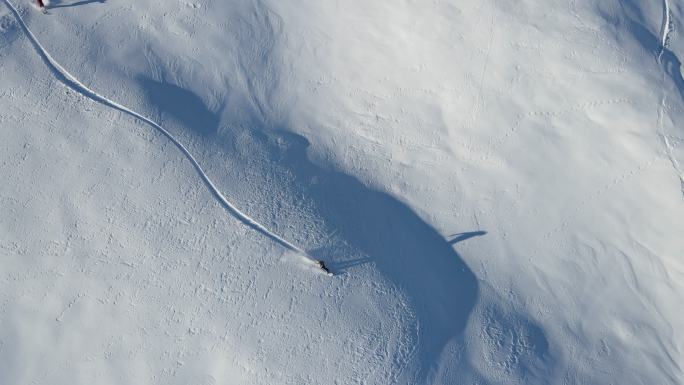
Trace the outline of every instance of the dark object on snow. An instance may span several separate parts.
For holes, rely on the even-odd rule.
[[[329,270],[325,265],[325,263],[321,260],[317,260],[319,261],[316,261],[317,266],[325,272],[330,275],[332,275],[332,274]]]
[[[42,9],[46,7],[45,6],[43,0],[37,0],[37,2],[38,6]]]

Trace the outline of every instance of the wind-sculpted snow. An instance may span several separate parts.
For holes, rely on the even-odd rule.
[[[57,78],[68,87],[91,99],[129,115],[148,124],[170,140],[183,154],[191,163],[208,188],[224,208],[245,224],[275,241],[292,251],[299,253],[306,258],[311,259],[305,251],[289,242],[265,227],[240,210],[226,199],[189,150],[169,132],[160,125],[148,118],[90,89],[73,76],[56,61],[41,44],[28,27],[15,7],[9,0],[3,0],[19,23],[39,55]]]
[[[58,0],[47,17],[14,0],[0,7],[0,180],[0,291],[0,383],[70,384],[115,383],[297,385],[301,384],[438,385],[682,384],[684,278],[684,207],[681,200],[682,132],[682,4],[673,0],[612,0],[589,2],[567,0],[398,2],[394,0],[299,1],[257,0],[180,0],[171,6],[162,0],[90,1]],[[302,249],[336,273],[335,280],[313,273]]]

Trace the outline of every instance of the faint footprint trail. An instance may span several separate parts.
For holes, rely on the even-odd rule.
[[[101,95],[87,87],[65,69],[50,55],[33,34],[13,4],[8,0],[3,0],[13,14],[35,49],[57,79],[71,89],[95,101],[129,115],[151,126],[171,141],[191,163],[205,184],[222,206],[241,222],[290,250],[300,254],[310,260],[314,260],[308,253],[271,231],[249,216],[241,211],[226,199],[187,148],[169,132],[160,125],[148,118],[124,106]]]
[[[673,152],[673,147],[665,131],[665,116],[667,100],[667,90],[665,87],[667,76],[667,70],[666,66],[663,62],[662,58],[668,46],[669,40],[674,28],[671,18],[671,12],[669,0],[663,0],[663,12],[660,39],[660,47],[656,59],[657,63],[662,69],[662,77],[663,91],[658,109],[657,124],[658,135],[662,138],[668,158],[680,181],[680,190],[684,198],[684,174]]]

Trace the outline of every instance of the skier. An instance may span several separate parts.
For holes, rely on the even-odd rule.
[[[45,11],[45,5],[43,1],[44,0],[37,0],[37,3],[41,11]]]
[[[317,260],[316,263],[317,266],[329,275],[332,276],[332,274],[329,270],[325,265],[323,261],[321,260]]]

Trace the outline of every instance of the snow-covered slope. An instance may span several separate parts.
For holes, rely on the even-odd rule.
[[[678,38],[684,9],[675,1],[522,1],[400,2],[387,0],[307,1],[53,1],[46,16],[23,3],[5,0],[0,8],[0,266],[0,383],[301,384],[681,384],[684,316],[684,134],[680,126],[684,88],[679,58],[684,42]],[[326,262],[336,277],[321,275],[298,249]]]

